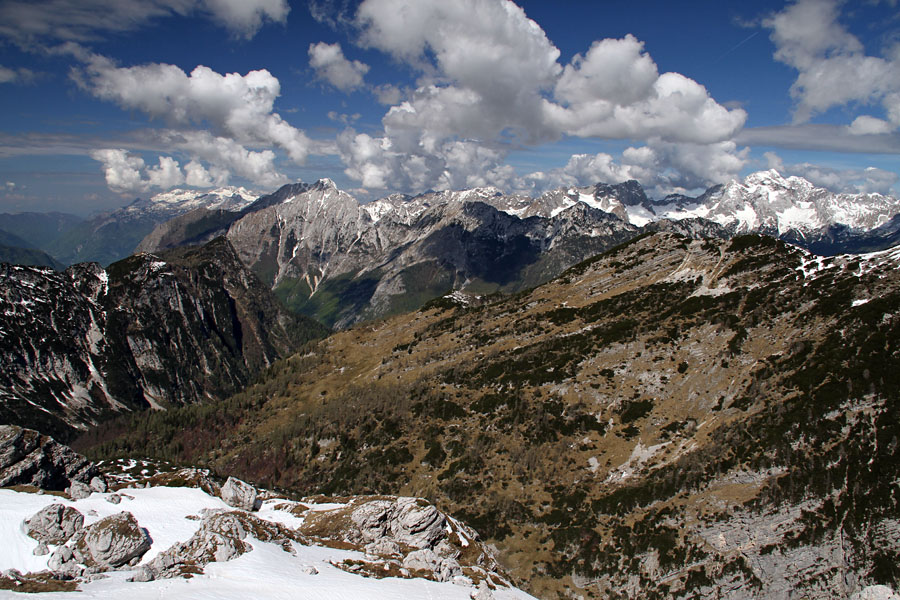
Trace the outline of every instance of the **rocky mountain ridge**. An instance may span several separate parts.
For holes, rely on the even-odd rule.
[[[543,282],[568,266],[633,236],[637,230],[607,213],[585,206],[548,219],[537,217],[522,219],[505,213],[484,202],[486,191],[442,192],[406,199],[393,197],[364,206],[325,179],[262,209],[249,208],[248,213],[229,226],[226,234],[242,260],[270,286],[288,306],[340,328],[359,321],[414,309],[429,300],[457,287],[484,293],[500,291],[510,292]]]
[[[897,237],[896,217],[900,209],[900,200],[874,194],[859,195],[833,194],[797,177],[784,178],[769,170],[709,190],[697,199],[674,195],[659,201],[649,199],[637,181],[558,189],[535,198],[506,194],[489,187],[460,191],[429,192],[412,197],[397,194],[363,205],[329,180],[287,186],[247,207],[242,213],[214,214],[202,210],[161,226],[139,246],[146,251],[205,241],[215,235],[227,235],[243,260],[289,307],[338,327],[413,309],[453,288],[476,294],[517,291],[545,282],[568,267],[644,231],[669,230],[724,237],[750,232],[765,233],[823,253],[888,248]]]
[[[123,410],[174,405],[224,397],[242,388],[253,374],[325,331],[321,326],[286,313],[263,285],[240,262],[224,238],[201,248],[180,249],[159,255],[139,254],[111,265],[106,271],[96,263],[78,264],[61,273],[45,269],[0,264],[0,421],[30,426],[66,439],[77,430]]]
[[[98,456],[138,453],[197,463],[271,485],[334,493],[391,493],[425,497],[482,531],[512,575],[540,597],[699,598],[865,597],[869,589],[898,589],[900,501],[895,453],[900,413],[896,392],[900,370],[900,250],[859,256],[819,257],[770,238],[752,235],[725,240],[695,240],[666,232],[648,234],[573,267],[551,282],[513,296],[475,299],[459,293],[432,302],[420,311],[336,333],[305,353],[273,365],[264,378],[215,410],[197,405],[154,415],[148,424],[96,432],[84,441]]]

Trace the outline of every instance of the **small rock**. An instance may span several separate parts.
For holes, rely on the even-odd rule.
[[[58,547],[51,555],[48,561],[48,568],[55,573],[72,577],[80,575],[83,569],[76,564],[74,554],[71,548],[63,545]]]
[[[479,584],[478,588],[472,592],[470,596],[472,600],[493,600],[494,596],[487,583],[484,579]]]
[[[365,551],[368,555],[377,557],[382,556],[396,556],[400,554],[401,550],[400,546],[395,542],[386,538],[382,538],[370,543],[365,546]]]
[[[33,551],[33,555],[38,556],[43,556],[49,554],[49,548],[45,543],[41,542]]]
[[[300,571],[305,574],[312,575],[317,575],[319,572],[317,568],[311,565],[305,565],[300,567]]]
[[[70,486],[66,491],[69,496],[74,500],[77,500],[87,498],[91,495],[92,491],[89,486],[79,481],[73,481]]]
[[[155,580],[155,576],[152,570],[146,566],[143,566],[136,570],[134,575],[128,580],[134,582],[149,582]]]
[[[122,497],[118,494],[111,494],[111,495],[107,497],[107,502],[114,504],[118,504],[122,501]]]
[[[25,522],[25,531],[27,535],[43,543],[48,543],[56,545],[63,544],[69,540],[76,532],[83,528],[84,517],[77,509],[56,503],[46,506]]]
[[[90,489],[96,492],[100,493],[104,493],[108,491],[108,487],[106,483],[101,477],[95,476],[90,481],[89,485]]]
[[[16,569],[10,569],[0,573],[0,576],[15,581],[22,581],[23,576],[21,572]]]
[[[259,507],[259,503],[257,491],[253,486],[245,482],[230,476],[221,490],[221,498],[228,505],[242,510],[251,511],[255,510]]]

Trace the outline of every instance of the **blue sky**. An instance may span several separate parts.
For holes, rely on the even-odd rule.
[[[556,187],[638,179],[652,195],[688,193],[769,167],[835,190],[900,194],[900,11],[896,0],[771,2],[562,1],[450,0],[0,0],[0,212],[57,210],[82,214],[111,209],[171,188],[242,185],[265,193],[287,182],[329,177],[364,201],[392,193],[493,185],[505,190],[533,194]]]

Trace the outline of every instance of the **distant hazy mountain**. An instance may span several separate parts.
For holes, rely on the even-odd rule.
[[[21,247],[46,249],[55,240],[63,234],[84,221],[84,219],[75,215],[57,212],[42,213],[32,212],[25,212],[21,213],[6,213],[0,214],[0,230],[13,235],[17,238],[24,241],[26,245],[16,244],[7,244]]]
[[[45,249],[63,263],[96,262],[106,265],[132,254],[143,238],[152,232],[156,225],[193,210],[204,208],[212,210],[237,211],[252,203],[258,195],[243,188],[226,187],[214,190],[189,190],[177,189],[158,194],[148,199],[138,199],[126,207],[94,217],[74,227],[48,245]]]

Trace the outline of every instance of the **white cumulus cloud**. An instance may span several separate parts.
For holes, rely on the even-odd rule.
[[[544,185],[552,187],[566,185],[590,185],[597,182],[618,183],[633,179],[638,181],[653,195],[661,196],[670,193],[689,193],[705,188],[710,184],[721,183],[737,178],[741,170],[748,162],[749,148],[739,149],[734,142],[728,141],[709,144],[673,143],[655,139],[642,146],[627,148],[618,159],[607,153],[573,155],[563,168],[544,174]]]
[[[520,7],[507,0],[364,0],[355,17],[363,47],[381,50],[418,73],[416,87],[401,94],[393,87],[390,94],[375,93],[381,101],[393,101],[382,120],[382,135],[346,133],[338,143],[347,174],[367,187],[376,184],[409,191],[488,184],[516,186],[543,185],[561,172],[517,178],[504,161],[510,148],[556,141],[566,136],[654,141],[654,156],[671,168],[689,169],[683,179],[700,179],[703,173],[717,180],[743,159],[704,165],[680,157],[665,144],[679,144],[690,157],[704,154],[708,157],[739,156],[733,144],[723,151],[722,147],[744,125],[746,114],[742,109],[728,109],[716,102],[702,85],[678,73],[659,73],[657,66],[636,37],[599,40],[565,65],[559,64],[560,52]],[[604,156],[597,155],[592,167],[583,169],[609,180],[646,167],[621,163],[601,169]]]
[[[130,155],[125,149],[101,149],[90,152],[92,158],[102,163],[106,182],[111,190],[118,193],[140,193],[149,189],[149,181],[143,179],[141,173],[145,165],[143,159],[138,156]]]
[[[874,167],[869,167],[861,169],[842,169],[812,164],[807,162],[794,164],[785,164],[779,156],[772,152],[766,152],[764,156],[767,160],[769,168],[773,168],[785,176],[799,176],[818,186],[840,193],[877,193],[885,195],[891,195],[893,186],[900,181],[900,177],[897,173]]]
[[[344,56],[340,43],[330,44],[323,42],[309,45],[310,66],[315,70],[316,76],[342,91],[349,92],[364,86],[364,76],[369,70],[369,66],[357,60],[351,61]]]
[[[303,164],[314,144],[304,132],[292,126],[274,111],[274,103],[280,92],[280,82],[266,70],[251,71],[245,75],[235,73],[221,74],[201,65],[188,74],[177,66],[166,64],[152,64],[121,68],[108,58],[87,52],[83,48],[73,47],[68,51],[83,62],[83,67],[74,71],[74,77],[80,86],[98,98],[116,103],[124,109],[142,112],[151,118],[164,121],[169,127],[156,133],[160,142],[189,156],[189,167],[178,180],[170,163],[163,164],[146,173],[148,185],[163,187],[166,182],[176,185],[186,182],[192,185],[222,184],[233,174],[246,178],[261,186],[273,187],[289,181],[277,168],[275,148],[283,150],[294,163]],[[123,187],[118,176],[114,176],[110,187],[114,189]],[[105,161],[106,165],[119,163]]]
[[[279,114],[273,112],[274,102],[280,93],[280,82],[265,69],[252,71],[244,75],[233,73],[222,75],[205,66],[198,66],[189,75],[175,65],[159,63],[129,67],[119,67],[106,57],[92,55],[77,78],[83,87],[98,98],[114,102],[125,109],[141,111],[151,117],[165,120],[171,125],[185,126],[208,125],[215,133],[231,137],[241,144],[275,145],[285,150],[294,162],[303,163],[309,151],[310,142],[306,135],[283,120]]]
[[[279,172],[275,164],[276,154],[270,149],[257,151],[251,150],[230,138],[214,135],[207,131],[175,131],[171,130],[162,133],[162,139],[166,144],[195,158],[206,162],[213,166],[209,171],[217,185],[226,182],[231,173],[245,178],[264,188],[273,188],[287,183],[289,179]],[[198,177],[203,174],[198,171]]]
[[[764,22],[776,47],[775,58],[798,71],[797,78],[791,88],[791,93],[796,102],[794,117],[797,122],[805,122],[830,108],[856,102],[864,104],[882,103],[893,130],[900,126],[900,48],[896,47],[884,57],[867,55],[860,41],[838,22],[842,3],[837,0],[799,0]],[[886,120],[876,123],[873,118],[855,122],[850,128],[855,133],[884,133]]]

